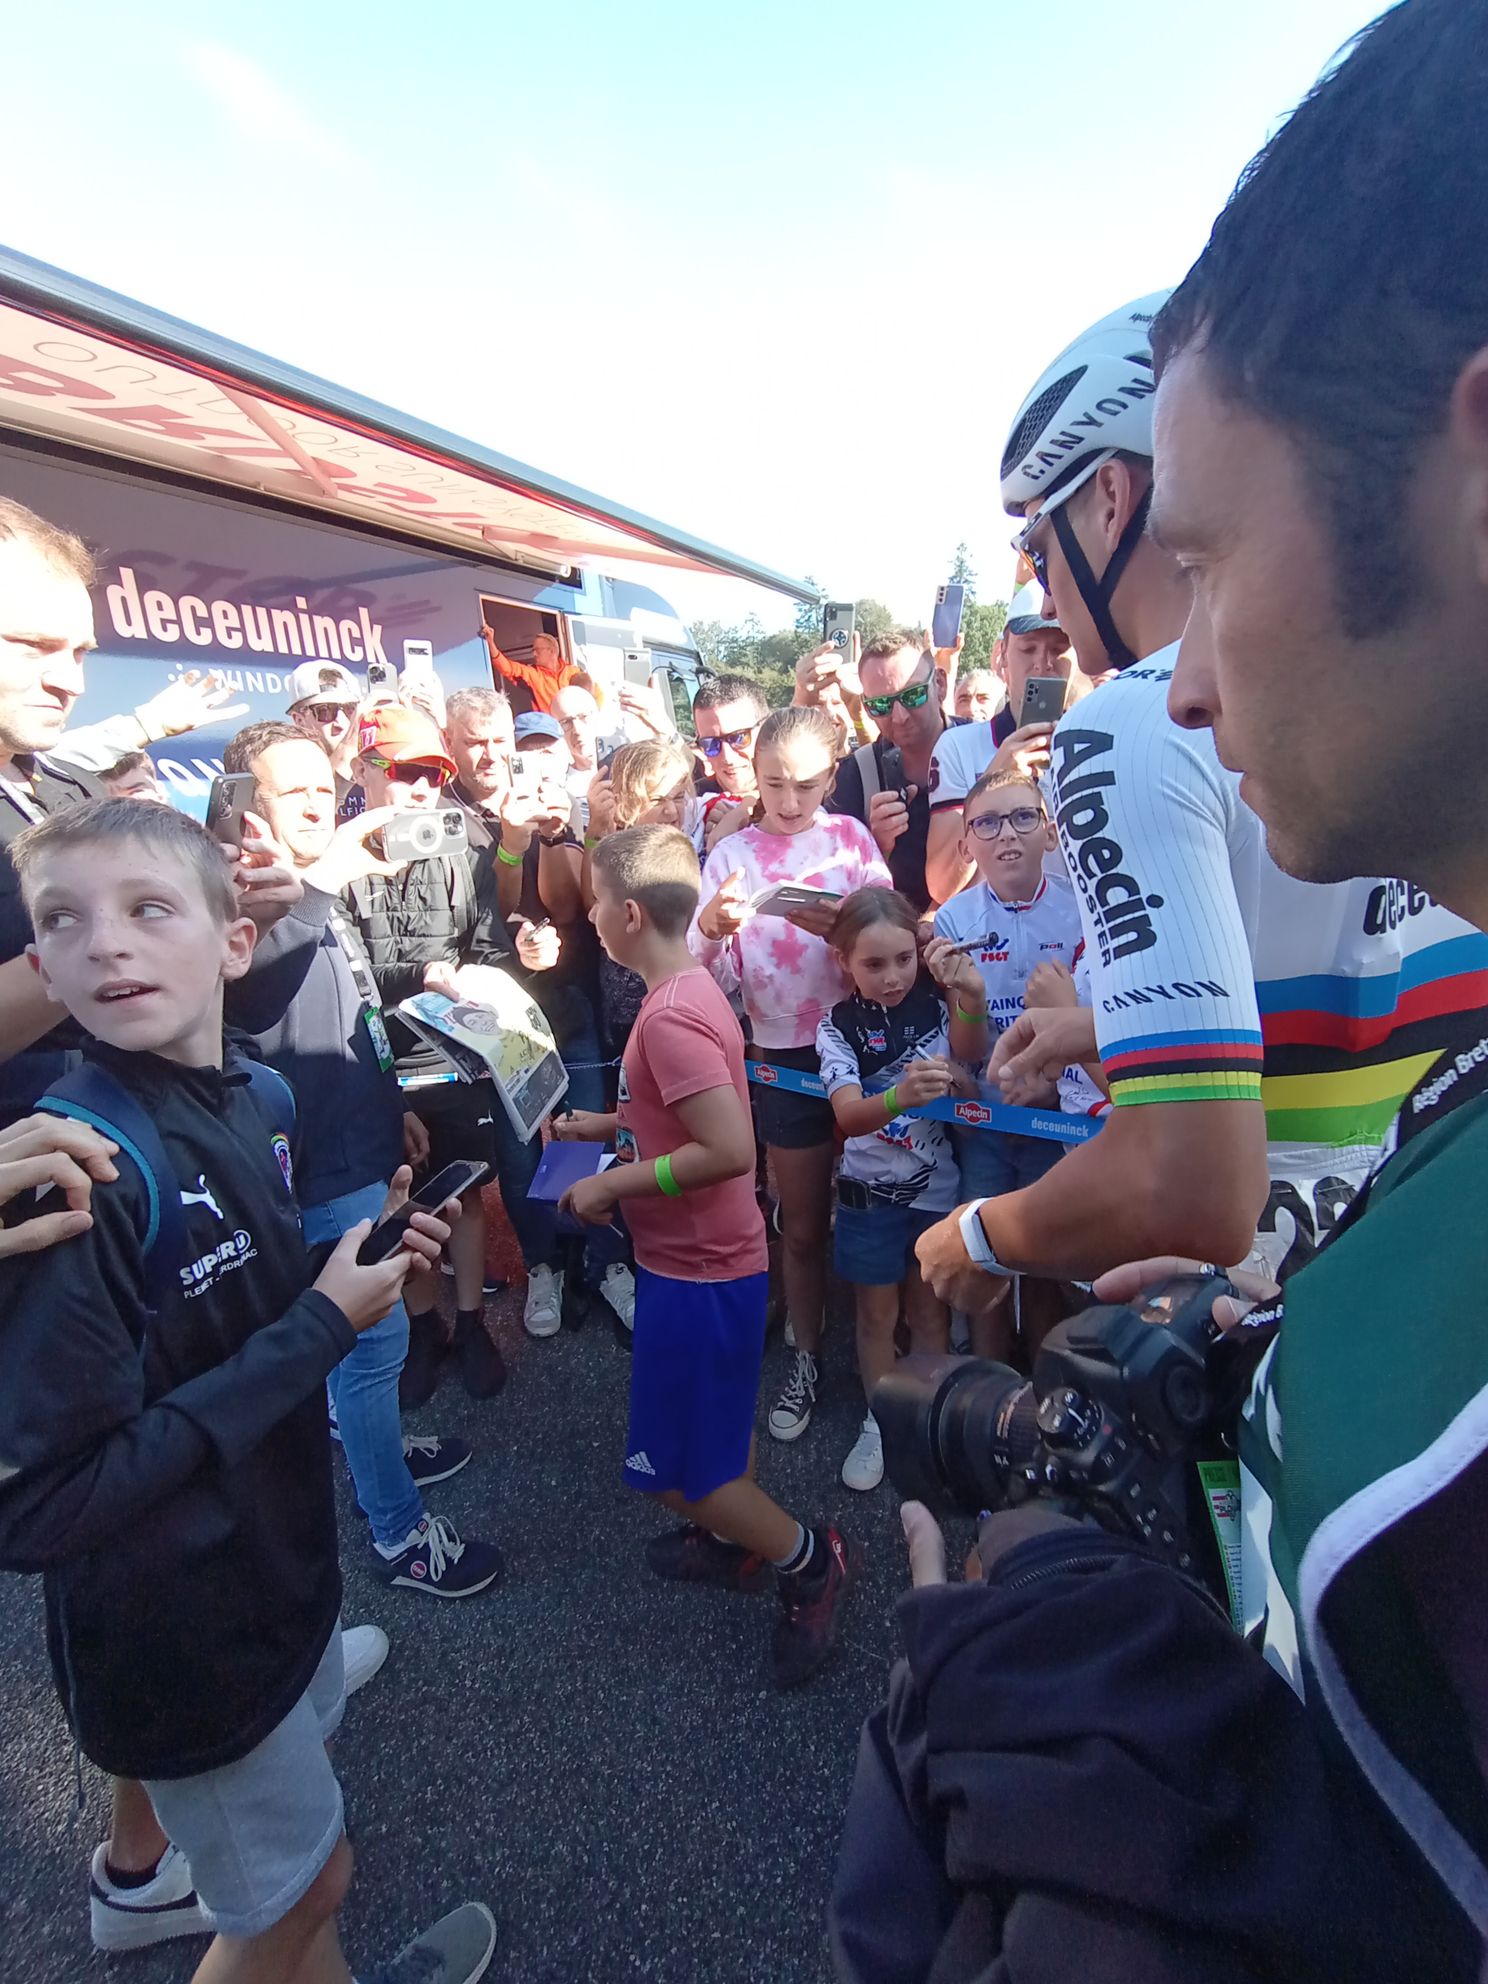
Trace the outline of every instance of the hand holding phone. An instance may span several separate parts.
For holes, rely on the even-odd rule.
[[[357,1253],[357,1264],[368,1267],[387,1259],[402,1245],[411,1219],[418,1212],[438,1213],[446,1203],[485,1181],[490,1176],[490,1166],[483,1161],[457,1160],[419,1188],[402,1207],[383,1218],[363,1242]]]
[[[244,815],[253,806],[256,794],[256,781],[252,773],[220,774],[213,781],[208,800],[205,821],[206,828],[213,838],[235,848],[240,848],[244,837]]]
[[[1058,676],[1032,676],[1026,681],[1018,726],[1020,729],[1036,724],[1055,724],[1063,714],[1068,691],[1068,679]]]

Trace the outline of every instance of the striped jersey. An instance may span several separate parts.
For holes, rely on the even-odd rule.
[[[1094,690],[1058,724],[1045,789],[1082,914],[1099,1046],[1115,1105],[1256,1097],[1265,1105],[1273,1191],[1257,1250],[1270,1268],[1299,1266],[1356,1191],[1404,1095],[1488,997],[1488,938],[1409,884],[1371,878],[1318,886],[1287,876],[1269,857],[1260,820],[1239,797],[1239,778],[1219,764],[1211,732],[1182,730],[1166,713],[1177,644]]]

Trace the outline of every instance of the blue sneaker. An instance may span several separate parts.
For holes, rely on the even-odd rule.
[[[477,1540],[463,1541],[446,1518],[426,1516],[410,1534],[403,1551],[389,1559],[380,1547],[375,1548],[372,1565],[374,1574],[390,1585],[419,1591],[438,1598],[459,1599],[477,1595],[499,1580],[504,1571],[504,1561],[495,1546]]]
[[[472,1458],[473,1448],[468,1444],[455,1438],[404,1434],[402,1442],[405,1461],[415,1485],[421,1488],[447,1480],[462,1470]]]

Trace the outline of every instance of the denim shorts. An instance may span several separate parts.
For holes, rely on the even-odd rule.
[[[948,1211],[932,1211],[898,1206],[884,1200],[864,1209],[836,1206],[832,1263],[837,1277],[848,1284],[867,1286],[897,1286],[904,1281],[914,1263],[914,1245],[922,1234],[949,1215]]]
[[[195,1776],[145,1783],[162,1830],[189,1862],[199,1900],[218,1933],[245,1938],[260,1935],[279,1921],[301,1900],[327,1862],[344,1828],[342,1792],[323,1747],[339,1726],[345,1708],[345,1680],[339,1619],[309,1686],[285,1718],[260,1744],[238,1761]]]
[[[998,1131],[969,1129],[958,1126],[953,1129],[953,1144],[960,1172],[962,1202],[1007,1193],[1036,1183],[1060,1160],[1066,1147],[1058,1141]]]

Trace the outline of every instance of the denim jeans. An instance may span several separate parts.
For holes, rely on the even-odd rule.
[[[327,1388],[360,1505],[369,1519],[374,1540],[386,1546],[402,1543],[424,1514],[423,1504],[404,1457],[397,1384],[408,1351],[409,1321],[401,1300],[384,1319],[359,1335],[355,1346],[329,1376]],[[379,1183],[303,1210],[303,1229],[308,1244],[335,1241],[361,1220],[379,1217],[387,1191]]]
[[[605,1073],[597,1023],[590,1002],[584,1001],[587,1018],[580,1026],[570,1029],[559,1050],[570,1080],[563,1108],[603,1113],[607,1111]],[[598,1289],[609,1264],[628,1259],[628,1240],[622,1227],[617,1226],[587,1228],[583,1234],[581,1278],[586,1285]],[[539,1258],[556,1261],[564,1253],[567,1236],[558,1231],[556,1208],[544,1201],[528,1201],[530,1211],[546,1235],[546,1249]]]

